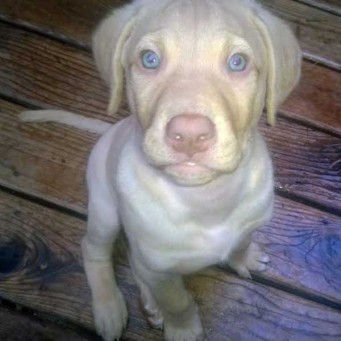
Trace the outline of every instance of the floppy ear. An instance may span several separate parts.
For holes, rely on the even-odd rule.
[[[265,10],[262,10],[257,13],[257,17],[255,21],[257,28],[261,35],[267,51],[267,91],[266,100],[267,118],[270,125],[275,125],[276,112],[278,108],[296,85],[300,77],[301,67],[301,51],[297,41],[289,26]]]
[[[116,112],[119,108],[121,102],[123,89],[124,77],[123,67],[121,64],[121,56],[123,48],[133,29],[137,14],[138,8],[132,4],[115,10],[112,14],[107,17],[98,27],[93,36],[93,52],[95,60],[101,76],[110,88],[110,98],[108,110],[109,114]]]

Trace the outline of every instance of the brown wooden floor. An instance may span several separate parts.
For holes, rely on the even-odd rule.
[[[84,177],[87,157],[98,136],[55,124],[28,125],[18,122],[17,114],[25,108],[61,108],[114,122],[128,113],[124,109],[115,117],[106,117],[107,92],[94,67],[89,49],[90,36],[95,25],[110,8],[126,2],[121,0],[0,0],[0,310],[0,340],[98,340],[93,331],[89,291],[82,268],[80,253],[80,239],[84,235],[86,215],[86,195]],[[273,154],[276,180],[276,205],[272,223],[258,231],[255,236],[271,256],[270,268],[263,274],[255,274],[252,281],[241,279],[224,268],[210,268],[188,278],[188,286],[200,305],[208,337],[210,341],[238,340],[341,340],[341,76],[341,0],[261,0],[264,5],[291,22],[300,40],[305,56],[301,84],[281,108],[277,126],[272,129],[260,123]],[[161,332],[149,328],[139,308],[137,291],[124,259],[117,266],[119,283],[128,301],[130,320],[123,340],[162,340]]]

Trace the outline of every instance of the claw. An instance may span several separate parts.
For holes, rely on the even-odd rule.
[[[270,261],[269,256],[264,253],[261,249],[257,243],[251,242],[245,251],[237,253],[232,255],[228,263],[242,278],[252,279],[251,275],[249,271],[257,271],[261,272],[266,270],[267,265]]]
[[[249,271],[246,267],[241,267],[237,269],[235,269],[240,277],[247,279],[252,279],[252,277]]]

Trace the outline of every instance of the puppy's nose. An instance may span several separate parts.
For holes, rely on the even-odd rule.
[[[200,114],[184,113],[173,118],[167,123],[166,132],[167,142],[175,151],[186,154],[189,158],[190,157],[197,153],[206,151],[214,142],[216,134],[215,126],[210,119]]]

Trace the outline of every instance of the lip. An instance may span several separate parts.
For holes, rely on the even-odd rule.
[[[184,161],[186,162],[176,163],[178,164],[169,165],[165,168],[172,173],[182,174],[187,175],[197,175],[205,173],[209,171],[209,169],[208,168],[197,163],[192,161]]]

